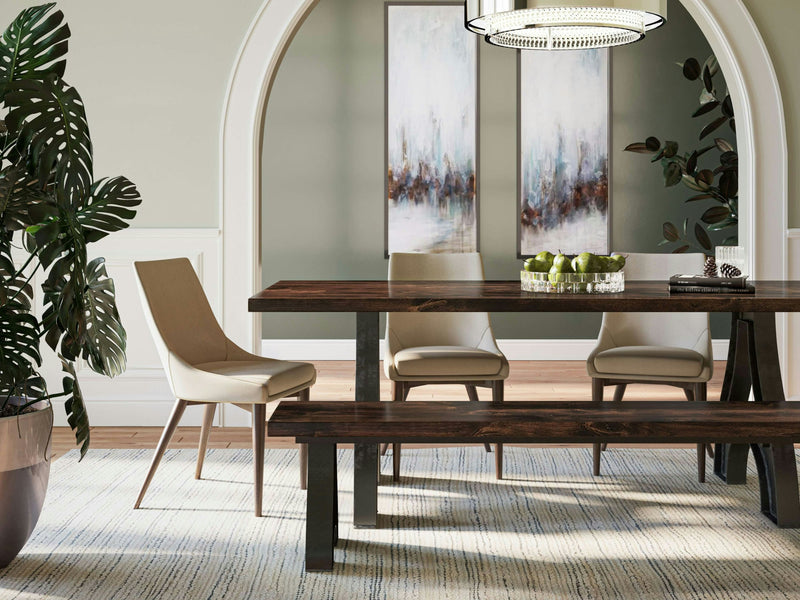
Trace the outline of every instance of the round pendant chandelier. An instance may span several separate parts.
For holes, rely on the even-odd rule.
[[[567,50],[600,48],[628,44],[642,39],[646,32],[662,25],[666,20],[666,0],[465,0],[465,20],[466,28],[485,37],[486,41],[494,45],[522,49]]]

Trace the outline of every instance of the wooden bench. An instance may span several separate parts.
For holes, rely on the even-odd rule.
[[[338,538],[336,443],[412,443],[703,443],[750,444],[759,466],[762,512],[769,516],[777,494],[797,494],[796,470],[772,484],[760,474],[769,444],[800,442],[800,403],[774,402],[710,402],[704,403],[636,401],[617,403],[571,402],[508,402],[503,404],[431,401],[399,402],[313,402],[281,402],[268,421],[267,435],[274,437],[295,437],[297,442],[309,443],[306,545],[306,570],[330,570],[333,566],[333,550]],[[800,523],[777,523],[782,527],[799,527]]]

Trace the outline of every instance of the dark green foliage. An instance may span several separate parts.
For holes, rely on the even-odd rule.
[[[702,223],[694,223],[694,240],[689,239],[688,218],[684,223],[682,233],[673,223],[664,223],[662,231],[663,239],[660,244],[679,243],[673,252],[685,252],[693,246],[703,251],[709,251],[714,247],[708,232],[738,226],[738,155],[733,144],[723,138],[715,138],[714,144],[680,155],[677,142],[666,141],[663,146],[657,138],[651,136],[644,141],[627,145],[626,151],[654,155],[652,162],[661,162],[665,186],[672,187],[680,183],[698,193],[687,199],[687,203],[707,200],[717,204],[705,211],[701,219]],[[732,102],[729,94],[720,100],[714,87],[713,78],[720,70],[715,56],[710,56],[702,66],[696,58],[690,58],[680,65],[687,80],[701,82],[700,107],[692,114],[692,118],[718,113],[700,130],[699,139],[704,139],[727,123],[735,134],[735,122]],[[718,165],[712,168],[700,167],[701,157],[713,150],[719,151]],[[736,243],[736,236],[725,238],[723,244]]]
[[[0,100],[7,113],[5,121],[0,121],[0,363],[0,409],[8,409],[10,395],[22,395],[30,400],[64,397],[67,415],[83,457],[89,445],[89,421],[73,362],[81,357],[93,371],[115,377],[125,370],[126,335],[116,307],[114,284],[106,272],[104,258],[87,259],[87,245],[127,226],[141,200],[134,184],[122,176],[93,181],[92,145],[84,105],[77,91],[63,80],[69,30],[60,11],[53,11],[53,3],[24,10],[0,38]],[[40,342],[42,338],[59,354],[65,374],[61,393],[49,393],[36,369],[41,365]],[[44,311],[40,321],[31,310],[33,293],[30,282],[35,272],[41,270]],[[22,265],[12,257],[12,243],[15,235],[28,254]]]

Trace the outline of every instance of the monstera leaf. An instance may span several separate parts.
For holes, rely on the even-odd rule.
[[[123,372],[125,368],[126,333],[121,323],[116,306],[113,280],[108,277],[103,258],[98,258],[88,263],[84,272],[76,269],[76,261],[68,254],[54,263],[43,287],[45,294],[45,310],[42,321],[47,343],[66,360],[73,361],[80,357],[84,358],[94,371],[112,377]]]
[[[93,371],[112,377],[124,372],[126,364],[125,350],[126,346],[126,333],[120,321],[115,300],[115,290],[113,280],[107,276],[104,258],[98,258],[88,263],[86,271],[86,288],[84,296],[84,305],[86,309],[86,339],[83,353]]]
[[[67,414],[68,423],[75,433],[76,441],[80,446],[80,459],[84,457],[89,447],[90,441],[90,433],[88,416],[86,410],[85,404],[72,362],[62,359],[62,370],[68,374],[62,380],[64,392],[66,396],[65,407]]]
[[[62,77],[65,69],[66,61],[60,59],[67,53],[70,31],[67,25],[63,23],[63,14],[60,10],[47,15],[56,4],[50,3],[22,11],[6,30],[0,39],[0,96],[3,96],[13,82],[25,79],[41,80],[51,74]]]
[[[27,167],[30,174],[42,181],[49,181],[53,171],[60,201],[78,205],[89,194],[93,178],[92,147],[83,101],[75,89],[54,75],[48,75],[42,81],[26,80],[13,83],[5,99],[11,110],[5,119],[9,132],[17,136],[17,148],[27,156]]]
[[[41,357],[39,351],[39,325],[36,317],[29,313],[24,305],[16,301],[10,301],[0,306],[0,387],[8,394],[12,393],[23,382],[33,375],[35,366],[41,366]]]
[[[132,208],[141,204],[141,199],[135,185],[123,176],[101,179],[93,184],[88,198],[88,202],[77,211],[77,221],[82,227],[84,236],[87,242],[93,242],[103,238],[108,234],[128,227],[128,220],[132,219],[136,213]]]
[[[23,167],[16,165],[9,165],[0,172],[0,228],[9,231],[24,229],[43,220],[57,212],[55,206],[51,203],[39,180],[29,175]]]
[[[16,268],[11,255],[10,236],[6,234],[0,234],[0,305],[5,305],[10,302],[15,302],[26,311],[30,311],[32,306],[33,289],[25,274]]]

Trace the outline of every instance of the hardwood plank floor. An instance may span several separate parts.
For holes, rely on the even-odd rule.
[[[588,400],[591,396],[591,381],[587,374],[584,361],[512,361],[510,375],[505,384],[505,400]],[[344,400],[353,398],[355,361],[321,361],[315,363],[318,372],[317,381],[310,392],[313,400]],[[92,427],[91,432],[91,449],[119,448],[155,448],[162,431],[161,427]],[[251,448],[250,428],[213,428],[209,440],[209,448]],[[411,389],[409,400],[467,400],[464,386],[438,385]],[[625,399],[650,400],[679,400],[684,398],[683,392],[676,388],[648,385],[630,385],[625,395]],[[170,445],[171,448],[197,448],[200,427],[179,427]],[[53,434],[53,453],[56,458],[75,447],[73,435],[68,427],[55,427]],[[708,397],[713,400],[719,396],[725,364],[717,361],[713,379],[709,382]],[[267,438],[267,447],[294,447],[293,439],[288,438]],[[390,396],[389,381],[381,373],[381,397],[387,401]],[[481,399],[490,400],[490,389],[477,389]],[[606,388],[606,401],[611,399],[614,388]],[[266,414],[272,413],[269,405]]]

